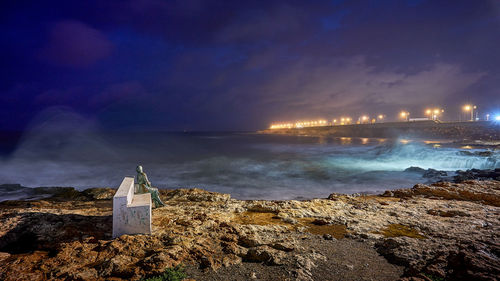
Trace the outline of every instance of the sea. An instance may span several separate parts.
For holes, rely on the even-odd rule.
[[[135,176],[136,165],[142,165],[153,185],[161,189],[196,188],[231,194],[232,198],[274,200],[324,198],[333,193],[379,193],[385,190],[411,187],[417,183],[425,183],[430,180],[417,173],[404,171],[410,167],[429,168],[448,171],[451,176],[456,170],[500,168],[500,151],[487,147],[458,144],[452,140],[433,140],[402,138],[397,139],[271,135],[258,134],[250,132],[190,132],[186,133],[152,132],[117,132],[75,130],[27,131],[0,152],[0,184],[19,184],[24,187],[74,187],[81,190],[92,187],[118,187],[125,176]],[[23,199],[26,192],[11,186],[3,191],[0,185],[0,200],[13,199]]]

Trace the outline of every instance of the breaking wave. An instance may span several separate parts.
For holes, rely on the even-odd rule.
[[[72,115],[66,115],[63,124],[47,125],[52,123],[46,122],[26,133],[15,150],[0,157],[0,183],[19,183],[25,186],[71,186],[79,188],[96,187],[116,187],[124,176],[135,174],[135,165],[142,164],[154,185],[163,188],[197,187],[230,194],[234,197],[242,199],[282,199],[324,197],[333,192],[351,193],[364,191],[379,192],[386,189],[408,187],[425,180],[419,174],[403,172],[410,166],[450,171],[475,168],[482,169],[500,168],[500,156],[497,150],[473,149],[433,144],[417,141],[352,138],[326,138],[240,134],[233,133],[221,134],[181,134],[148,132],[132,133],[116,133],[102,132]]]

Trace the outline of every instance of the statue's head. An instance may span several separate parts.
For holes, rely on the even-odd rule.
[[[141,167],[140,165],[136,167],[136,171],[139,173],[142,173],[143,171],[142,165]]]

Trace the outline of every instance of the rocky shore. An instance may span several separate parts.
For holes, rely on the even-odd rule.
[[[184,264],[188,278],[199,280],[496,280],[500,274],[500,180],[464,180],[458,183],[443,182],[427,185],[419,184],[412,188],[388,191],[381,195],[355,195],[331,194],[328,198],[299,201],[244,201],[233,199],[228,195],[196,189],[162,190],[162,198],[167,206],[153,210],[153,235],[126,235],[111,240],[112,200],[115,190],[108,188],[89,189],[82,192],[69,188],[53,188],[51,197],[27,201],[5,201],[0,203],[0,280],[137,280],[162,273],[166,268]]]

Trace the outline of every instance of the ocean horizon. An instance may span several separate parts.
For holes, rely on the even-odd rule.
[[[126,133],[81,130],[33,130],[22,134],[8,150],[4,149],[0,157],[0,184],[20,184],[27,187],[54,186],[74,187],[80,189],[95,187],[117,187],[125,176],[135,176],[135,166],[142,165],[153,185],[159,188],[198,188],[230,194],[236,199],[263,199],[274,200],[323,198],[332,193],[379,193],[385,190],[411,187],[415,184],[430,182],[419,173],[404,172],[410,167],[448,171],[451,176],[456,170],[476,169],[492,169],[500,167],[500,154],[493,149],[488,157],[473,154],[486,149],[456,145],[452,140],[397,139],[268,135],[245,132],[153,132]],[[4,194],[0,200],[5,200],[8,195]]]

